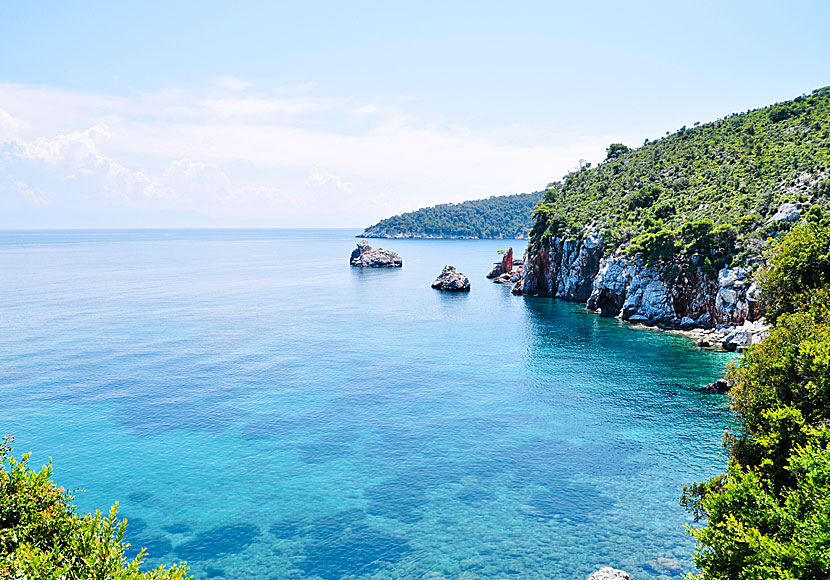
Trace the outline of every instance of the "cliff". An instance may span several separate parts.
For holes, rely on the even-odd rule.
[[[608,146],[606,159],[593,169],[589,163],[548,186],[533,214],[534,222],[516,293],[558,297],[579,302],[605,315],[666,328],[713,329],[711,336],[701,336],[701,342],[721,341],[728,349],[755,342],[765,333],[757,289],[750,276],[755,267],[763,263],[769,241],[787,233],[800,219],[816,219],[830,211],[830,86],[786,102],[681,129],[669,136],[634,149],[618,143]]]
[[[751,280],[749,269],[744,267],[722,268],[715,277],[704,273],[691,262],[685,270],[673,263],[647,264],[641,256],[629,257],[619,250],[606,257],[606,247],[600,232],[590,232],[581,240],[568,240],[556,237],[530,248],[524,257],[523,274],[512,291],[517,294],[556,297],[583,303],[590,310],[627,321],[678,329],[700,328],[713,330],[711,340],[719,341],[729,350],[759,341],[767,330],[762,324],[746,324],[761,320],[763,313],[758,301],[757,287]]]

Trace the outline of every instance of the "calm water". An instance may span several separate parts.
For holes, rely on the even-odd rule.
[[[35,464],[53,458],[56,481],[69,488],[85,488],[76,501],[84,512],[119,502],[132,543],[149,548],[148,565],[187,559],[196,577],[237,579],[440,578],[583,578],[604,563],[628,570],[636,579],[676,577],[691,569],[692,540],[684,535],[685,512],[677,505],[682,483],[714,476],[725,462],[718,443],[729,418],[724,397],[701,392],[700,386],[719,376],[728,357],[699,351],[687,340],[602,319],[563,301],[516,297],[483,277],[507,241],[373,241],[404,256],[404,269],[362,271],[348,267],[354,232],[332,230],[256,231],[173,231],[0,233],[0,431],[15,433],[17,452],[32,451]],[[428,286],[446,263],[470,275],[473,288],[468,295],[442,294]],[[524,244],[511,243],[520,256]]]

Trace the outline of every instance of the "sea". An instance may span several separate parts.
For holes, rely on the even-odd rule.
[[[527,243],[519,240],[369,240],[373,245],[397,251],[404,260],[400,269],[361,269],[348,266],[358,230],[176,230],[103,231],[0,231],[0,433],[14,434],[16,455],[30,451],[32,467],[52,462],[55,483],[75,492],[78,512],[106,511],[117,502],[133,557],[145,546],[144,569],[186,560],[195,578],[268,580],[405,579],[583,579],[604,564],[627,570],[635,580],[676,578],[693,570],[694,542],[685,529],[696,524],[678,504],[683,485],[716,476],[727,464],[720,438],[731,422],[727,398],[703,387],[720,376],[734,355],[702,351],[686,338],[601,317],[562,299],[512,296],[510,287],[493,283],[484,277],[508,246],[520,257]],[[470,293],[444,293],[429,287],[444,265],[453,265],[472,280]]]

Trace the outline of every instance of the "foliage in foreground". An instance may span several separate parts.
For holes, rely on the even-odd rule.
[[[99,513],[79,515],[75,511],[72,494],[57,486],[51,481],[52,471],[51,463],[38,471],[31,469],[28,464],[29,454],[24,454],[18,461],[11,453],[11,438],[7,437],[0,444],[0,578],[13,578],[23,580],[115,580],[183,580],[187,577],[187,568],[181,565],[140,572],[139,567],[144,554],[143,550],[135,559],[128,561],[123,552],[130,545],[122,542],[127,521],[119,521],[116,514],[117,506],[113,506],[108,515]]]
[[[389,236],[402,235],[416,237],[504,238],[526,237],[530,229],[533,209],[542,196],[541,192],[499,196],[453,204],[442,204],[390,217],[366,229],[362,236]]]
[[[689,529],[700,544],[695,558],[701,580],[825,580],[830,577],[830,311],[827,299],[830,295],[830,264],[827,260],[830,223],[816,219],[801,222],[774,246],[763,281],[764,293],[778,318],[768,338],[751,348],[730,374],[736,382],[732,395],[739,428],[723,437],[731,455],[727,472],[711,480],[685,488],[682,502],[699,518],[707,518],[706,526]]]

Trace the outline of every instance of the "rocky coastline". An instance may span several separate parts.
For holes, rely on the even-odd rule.
[[[758,288],[752,280],[750,269],[743,267],[724,267],[714,276],[705,274],[693,262],[690,268],[683,269],[673,264],[648,264],[640,257],[628,257],[618,250],[608,256],[601,232],[589,231],[579,240],[556,237],[529,247],[524,256],[521,275],[513,290],[514,294],[556,297],[585,304],[588,310],[633,323],[682,333],[694,339],[700,347],[737,351],[761,341],[768,331],[758,299]]]

